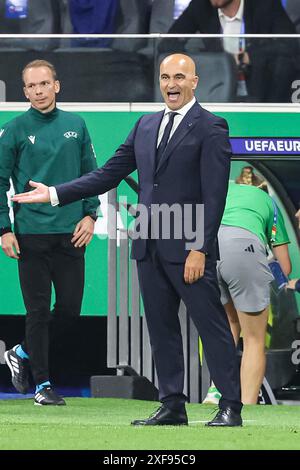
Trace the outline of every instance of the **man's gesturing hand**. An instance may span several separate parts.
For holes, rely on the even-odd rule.
[[[195,282],[200,278],[203,277],[205,268],[205,254],[201,252],[191,250],[185,262],[184,277],[185,282],[191,284]]]
[[[32,181],[29,181],[30,186],[37,189],[28,192],[16,194],[11,198],[14,202],[21,203],[45,203],[50,202],[50,197],[49,190],[48,186],[44,185],[44,184]]]

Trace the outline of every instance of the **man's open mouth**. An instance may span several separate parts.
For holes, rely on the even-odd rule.
[[[179,99],[180,93],[181,92],[168,92],[167,95],[168,95],[169,101],[177,101],[178,97]]]

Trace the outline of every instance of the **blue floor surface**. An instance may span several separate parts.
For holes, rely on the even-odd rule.
[[[61,387],[57,386],[59,387],[54,387],[57,392],[57,393],[65,397],[90,397],[90,390],[89,388],[71,387]],[[21,394],[11,390],[10,389],[6,391],[0,389],[0,400],[15,399],[20,399],[33,398],[34,396],[34,391],[32,391],[32,393],[25,394]]]

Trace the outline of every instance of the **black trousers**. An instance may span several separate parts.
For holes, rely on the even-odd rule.
[[[39,384],[49,380],[49,330],[51,334],[51,342],[63,341],[63,334],[68,334],[69,329],[75,318],[79,317],[81,308],[84,285],[84,257],[85,247],[75,248],[71,242],[72,234],[28,235],[17,235],[21,255],[18,263],[20,284],[27,313],[26,318],[25,337],[22,346],[29,356],[31,370],[35,383]],[[50,312],[52,284],[55,292],[55,302],[53,312]]]
[[[184,361],[181,331],[178,315],[180,300],[184,302],[201,338],[212,379],[222,394],[220,407],[232,406],[238,413],[242,406],[240,399],[240,379],[236,349],[225,311],[220,301],[220,294],[217,281],[215,262],[207,258],[204,277],[192,284],[185,284],[184,279],[184,263],[169,263],[158,253],[155,241],[148,241],[148,250],[147,255],[142,261],[138,261],[138,272],[152,350],[157,372],[159,385],[159,399],[174,408],[182,406],[186,399],[183,393],[184,379]]]

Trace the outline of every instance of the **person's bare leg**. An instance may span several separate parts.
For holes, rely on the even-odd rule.
[[[268,317],[268,308],[259,313],[253,314],[238,311],[238,315],[243,335],[243,352],[241,366],[241,378],[242,400],[243,404],[256,404],[260,388],[264,377],[266,364],[265,349],[265,340]]]
[[[240,337],[241,329],[241,328],[237,311],[234,306],[232,301],[231,300],[226,304],[224,305],[225,311],[226,311],[230,326],[233,337],[236,345],[237,345]]]

